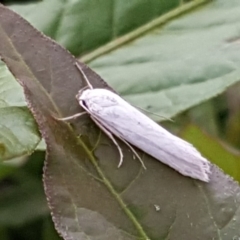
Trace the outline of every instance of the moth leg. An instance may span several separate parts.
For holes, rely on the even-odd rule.
[[[121,148],[113,136],[111,132],[110,132],[93,117],[91,115],[91,117],[99,128],[111,139],[116,146],[119,152],[120,158],[119,165],[118,163],[118,168],[122,165],[123,161],[123,153]]]
[[[82,113],[78,113],[68,117],[62,118],[55,118],[58,120],[63,121],[67,121],[73,119],[75,119],[87,113],[88,112],[80,112]]]
[[[143,161],[139,155],[135,150],[127,141],[120,137],[118,138],[125,143],[131,150],[139,160],[145,170],[146,170],[146,167]]]

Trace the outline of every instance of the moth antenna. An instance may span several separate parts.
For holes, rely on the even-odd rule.
[[[89,81],[87,77],[83,71],[79,63],[77,61],[75,64],[78,69],[81,73],[89,88],[92,89],[93,89],[93,87]]]

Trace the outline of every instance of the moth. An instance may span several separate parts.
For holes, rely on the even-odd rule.
[[[206,182],[209,182],[209,177],[211,173],[210,168],[210,162],[205,158],[189,143],[172,134],[141,112],[127,102],[118,95],[109,90],[100,88],[93,88],[78,62],[76,65],[86,82],[87,86],[77,92],[76,97],[80,105],[85,111],[59,120],[65,121],[76,118],[84,114],[88,113],[90,117],[101,130],[111,139],[118,149],[120,155],[119,168],[123,162],[123,153],[121,148],[115,138],[116,137],[126,144],[140,161],[143,167],[146,168],[141,158],[132,146],[132,145],[140,149],[151,156],[179,172],[183,175]]]

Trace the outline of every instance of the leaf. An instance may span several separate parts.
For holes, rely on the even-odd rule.
[[[25,101],[23,91],[21,87],[10,73],[5,65],[1,62],[0,63],[0,107],[15,106],[22,107],[26,106],[26,102]]]
[[[83,61],[91,61],[90,65],[95,70],[116,90],[127,100],[134,105],[169,119],[190,108],[210,99],[223,92],[230,86],[239,81],[238,76],[239,47],[236,41],[238,39],[237,18],[232,20],[232,16],[238,16],[239,3],[233,0],[227,2],[215,1],[205,7],[183,17],[182,14],[208,1],[197,0],[184,4],[180,1],[165,1],[151,0],[147,7],[145,1],[133,1],[120,4],[116,12],[112,12],[112,8],[108,8],[114,1],[99,2],[100,6],[91,8],[93,3],[89,1],[63,2],[65,1],[48,0],[35,4],[11,6],[14,10],[19,12],[36,26],[76,53],[87,51],[92,48],[96,48],[104,42],[111,41],[107,45],[96,50],[83,57]],[[219,22],[223,22],[223,11],[228,24],[219,25]],[[162,28],[162,24],[175,17],[176,19]],[[144,23],[148,23],[134,31],[130,31]],[[124,36],[113,41],[115,37],[130,32]],[[150,115],[156,120],[161,122],[162,118]],[[205,16],[215,16],[206,21]],[[152,10],[148,12],[146,10],[151,4]],[[116,21],[111,22],[113,13]],[[79,38],[79,32],[85,32]],[[46,17],[42,18],[43,10]],[[102,14],[103,8],[106,14]]]
[[[22,90],[13,77],[9,73],[6,68],[3,64],[1,64],[0,79],[0,143],[0,160],[7,160],[16,157],[24,155],[29,154],[35,149],[40,140],[39,132],[38,131],[37,126],[28,109],[27,109]]]
[[[37,3],[13,5],[10,7],[30,22],[38,29],[42,31],[47,35],[56,40],[76,55],[82,54],[94,49],[118,37],[123,35],[161,15],[182,5],[183,3],[189,1],[181,0],[163,0],[161,1],[157,0],[117,1],[111,0],[91,1],[87,0],[77,1],[49,0],[45,1],[41,1]],[[199,3],[206,1],[198,0],[194,3],[189,5],[199,5]]]
[[[232,149],[225,144],[201,131],[197,126],[193,125],[188,125],[185,129],[181,134],[181,137],[186,140],[192,143],[196,148],[200,150],[203,155],[213,163],[217,164],[220,168],[224,170],[224,172],[228,174],[233,177],[235,177],[233,178],[239,182],[240,182],[240,153]]]
[[[166,118],[170,118],[188,109],[212,98],[220,94],[233,84],[239,81],[239,67],[240,55],[238,23],[238,17],[240,13],[240,6],[239,2],[232,0],[226,2],[218,0],[208,4],[205,7],[185,16],[177,18],[164,26],[156,26],[155,21],[151,22],[147,25],[137,29],[139,35],[137,39],[128,44],[127,40],[119,46],[119,38],[111,43],[111,49],[115,50],[110,52],[108,45],[96,50],[83,57],[82,60],[89,62],[91,67],[106,80],[108,84],[119,92],[121,96],[134,105],[148,110]],[[131,32],[123,37],[129,41],[135,33]],[[158,19],[159,23],[164,16]],[[154,117],[158,121],[162,119]],[[148,32],[145,31],[148,25]],[[205,16],[214,16],[209,18]]]
[[[124,154],[124,164],[119,170],[117,166],[119,159],[118,153],[109,139],[104,136],[88,118],[81,118],[71,124],[58,121],[54,117],[68,116],[81,110],[75,98],[76,93],[84,84],[83,79],[75,67],[75,58],[57,44],[44,36],[34,29],[24,20],[14,13],[4,7],[0,7],[0,54],[11,71],[23,86],[27,102],[37,121],[41,132],[47,144],[47,156],[44,174],[45,189],[56,229],[66,239],[85,239],[92,240],[111,239],[132,240],[149,239],[153,240],[162,239],[176,239],[181,240],[198,238],[203,239],[226,238],[230,239],[240,235],[239,225],[240,221],[240,192],[239,185],[213,165],[212,169],[211,182],[207,184],[184,177],[173,170],[146,155],[142,155],[147,168],[146,172],[142,169],[140,164],[125,145],[121,144]],[[94,87],[108,87],[97,74],[82,64],[84,70]]]
[[[209,1],[196,0],[183,5],[181,1],[173,1],[161,2],[152,0],[150,4],[143,1],[133,1],[116,6],[116,12],[110,6],[113,2],[109,1],[97,9],[90,7],[92,3],[81,1],[71,4],[64,5],[54,10],[54,19],[51,11],[51,20],[42,21],[41,18],[43,9],[53,9],[55,5],[53,0],[33,6],[41,8],[35,12],[32,5],[26,7],[14,6],[13,8],[31,21],[40,29],[44,31],[50,26],[58,26],[59,30],[57,36],[53,31],[48,34],[67,47],[76,53],[84,52],[88,49],[96,47],[109,40],[109,43],[83,57],[83,61],[90,62],[90,66],[95,70],[115,89],[128,101],[134,105],[148,110],[166,118],[170,118],[188,109],[212,98],[220,94],[233,84],[239,81],[238,76],[239,47],[235,41],[239,35],[237,30],[238,18],[232,20],[232,16],[239,16],[239,3],[233,0],[226,2],[214,1],[198,11],[183,17],[179,15]],[[219,26],[219,22],[223,22],[223,11],[229,24]],[[113,42],[110,36],[120,36],[124,33],[129,33]],[[84,34],[78,39],[75,35],[79,30],[90,35]],[[163,27],[161,25],[174,17],[178,18]],[[206,22],[205,16],[215,16]],[[150,116],[159,122],[163,119]],[[75,14],[79,8],[82,14]],[[65,8],[66,15],[60,14]],[[94,41],[92,47],[86,47]],[[88,29],[84,30],[86,22]],[[147,11],[148,7],[151,6],[151,10]],[[112,23],[112,14],[115,18]],[[102,15],[103,9],[106,14]],[[139,28],[133,31],[138,26]]]

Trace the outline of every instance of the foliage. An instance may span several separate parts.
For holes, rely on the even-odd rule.
[[[38,29],[55,39],[92,68],[83,68],[94,87],[109,87],[94,71],[101,75],[112,88],[134,105],[170,119],[180,114],[173,123],[165,123],[169,128],[191,142],[213,163],[211,181],[208,185],[182,176],[171,169],[140,152],[147,167],[147,171],[143,171],[140,164],[133,157],[127,146],[121,143],[124,153],[124,163],[121,169],[117,169],[118,153],[111,141],[103,135],[89,119],[84,117],[70,123],[59,122],[55,117],[72,115],[81,109],[75,99],[76,92],[84,85],[82,77],[74,66],[75,58],[57,44],[37,31],[24,20],[5,7],[0,6],[0,55],[10,71],[2,63],[0,71],[0,158],[5,161],[0,165],[1,193],[0,205],[2,216],[0,220],[1,239],[21,239],[59,239],[49,222],[48,213],[40,179],[43,157],[43,153],[36,152],[29,157],[40,141],[39,129],[47,145],[47,154],[44,171],[44,186],[56,229],[64,239],[176,239],[212,239],[216,238],[232,239],[240,236],[239,227],[239,215],[240,191],[239,186],[227,173],[239,182],[239,152],[225,146],[232,143],[238,148],[239,136],[239,108],[232,104],[233,97],[231,93],[239,80],[239,52],[237,23],[240,9],[239,2],[234,0],[225,1],[221,0],[210,2],[202,0],[189,1],[171,0],[105,1],[76,1],[48,0],[29,4],[13,5],[9,7],[19,13]],[[158,116],[151,115],[157,121],[163,120]],[[17,83],[15,79],[23,86],[24,92]],[[14,163],[9,159],[19,157]],[[37,124],[29,111],[35,116]],[[224,174],[217,166],[224,170]],[[12,218],[15,212],[17,217]]]

